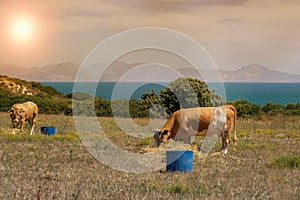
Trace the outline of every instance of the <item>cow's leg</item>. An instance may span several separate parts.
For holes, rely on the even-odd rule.
[[[13,128],[16,128],[16,126],[13,119],[11,120]]]
[[[20,125],[20,131],[23,132],[24,130],[24,125],[25,121],[23,120],[21,120]]]
[[[228,150],[230,142],[229,131],[225,130],[227,131],[224,131],[224,134],[222,131],[222,155],[225,156],[228,152]]]
[[[187,120],[185,117],[184,119],[180,125],[179,129],[174,139],[175,140],[179,141],[183,141],[186,144],[190,144],[191,142],[190,130],[189,131]]]
[[[20,124],[20,120],[18,123],[15,123],[13,119],[12,120],[13,132],[11,133],[16,134],[16,131],[19,131],[18,128]]]
[[[30,135],[33,135],[34,131],[34,129],[35,125],[33,123],[31,130]]]
[[[36,117],[33,117],[33,118],[29,120],[30,126],[31,126],[31,130],[30,135],[33,135],[36,122]]]
[[[237,148],[237,141],[236,130],[235,129],[233,135],[234,133],[233,141],[233,148],[235,152]]]
[[[226,137],[224,132],[221,132],[222,143],[222,147],[221,152],[223,156],[225,156],[227,152],[225,151],[226,147]]]
[[[206,134],[206,135],[200,149],[201,153],[202,154],[206,155],[212,150],[216,143],[218,139],[220,131],[216,129],[214,125],[211,124],[208,128]]]

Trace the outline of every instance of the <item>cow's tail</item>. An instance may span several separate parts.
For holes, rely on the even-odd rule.
[[[237,140],[236,129],[236,108],[235,110],[234,106],[231,105],[230,108],[234,113],[233,128],[234,133],[233,131],[233,133],[234,137],[233,135],[233,140],[234,150],[236,150],[237,146],[237,142],[238,138]]]

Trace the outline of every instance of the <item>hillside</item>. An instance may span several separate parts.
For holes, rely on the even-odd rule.
[[[220,69],[219,72],[202,69],[203,74],[196,76],[198,73],[193,67],[178,67],[175,69],[177,73],[160,68],[155,69],[155,64],[151,64],[149,68],[138,69],[137,67],[143,63],[133,63],[129,64],[121,61],[117,61],[112,63],[101,78],[102,81],[117,81],[123,78],[123,75],[131,75],[130,81],[155,81],[162,82],[179,77],[179,73],[187,77],[191,77],[213,81],[219,81],[219,78],[217,78],[216,73],[220,74],[224,82],[300,82],[300,75],[296,75],[268,69],[268,68],[257,64],[253,64],[241,67],[240,69],[231,71],[229,70]],[[26,68],[24,67],[0,63],[0,74],[18,78],[26,80],[42,82],[73,82],[77,74],[80,65],[73,63],[66,63],[52,64],[39,68]],[[98,81],[99,77],[95,77],[95,72],[91,70],[86,72],[85,80],[81,81]],[[134,68],[135,77],[132,76]],[[207,77],[200,77],[204,74]]]
[[[42,84],[35,82],[30,82],[23,80],[15,78],[11,78],[7,76],[4,76],[0,75],[0,88],[2,93],[4,93],[12,95],[22,95],[26,96],[43,95],[49,95],[54,96],[61,97],[64,95],[55,89],[49,86],[43,86]]]
[[[64,97],[62,93],[59,92],[55,89],[49,86],[44,86],[37,82],[28,82],[24,80],[9,77],[0,75],[0,112],[3,111],[5,112],[9,110],[13,104],[18,103],[29,101],[33,101],[38,105],[39,109],[39,113],[53,114],[57,114],[65,111],[68,106],[68,99]]]

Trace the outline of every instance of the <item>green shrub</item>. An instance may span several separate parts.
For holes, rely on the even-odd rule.
[[[97,116],[106,117],[112,117],[111,102],[107,100],[103,100],[101,97],[97,97],[99,98],[96,98],[95,103],[96,114]]]
[[[274,166],[282,169],[283,168],[300,168],[300,156],[295,156],[283,155],[275,159],[274,160],[273,162]]]
[[[196,190],[198,192],[201,194],[207,194],[208,192],[208,191],[207,187],[203,186],[201,186],[201,185],[197,187]]]
[[[64,96],[67,98],[79,101],[83,101],[94,97],[89,94],[84,93],[80,92],[73,92],[75,93],[70,93]]]
[[[289,103],[285,108],[285,113],[288,115],[300,115],[300,103],[296,103],[296,104]]]
[[[138,146],[147,146],[151,144],[150,138],[145,138],[141,139],[138,143]]]
[[[271,102],[267,103],[262,107],[262,111],[267,114],[273,115],[280,114],[284,113],[285,107],[285,106],[275,103],[269,103]]]
[[[236,108],[237,113],[237,117],[240,118],[244,118],[257,117],[261,116],[261,110],[260,106],[247,102],[249,101],[243,100],[237,100],[230,103],[231,104]]]
[[[174,193],[183,193],[187,191],[187,188],[184,187],[184,185],[177,183],[178,184],[170,185],[166,186],[165,188],[167,192]]]
[[[248,135],[246,131],[238,129],[236,132],[237,132],[238,137],[244,138],[242,137],[247,137],[247,135]]]

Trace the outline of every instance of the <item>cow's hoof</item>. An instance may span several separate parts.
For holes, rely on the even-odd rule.
[[[228,152],[228,148],[224,149],[222,149],[221,153],[224,158],[226,156]]]
[[[203,160],[207,158],[208,154],[208,153],[203,152],[200,150],[198,154],[199,159]]]

